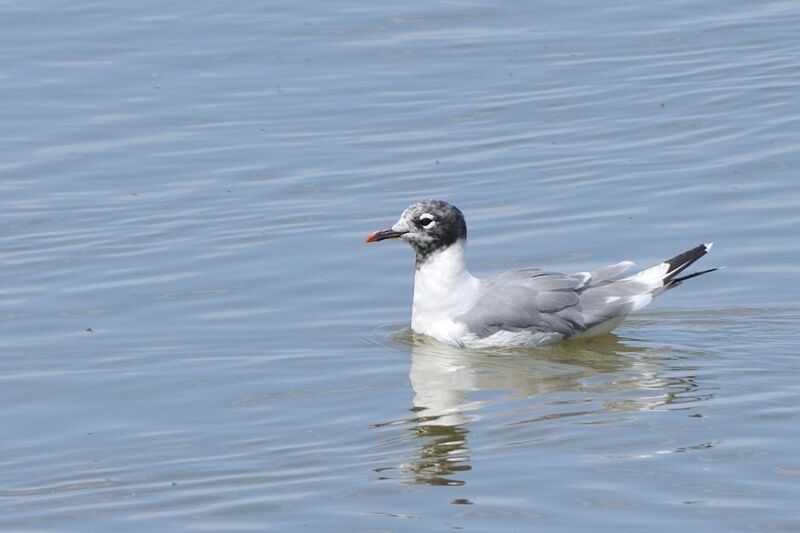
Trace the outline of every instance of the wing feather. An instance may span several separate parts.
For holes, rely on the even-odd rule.
[[[573,275],[545,272],[539,269],[525,269],[504,273],[484,281],[485,287],[483,295],[470,310],[455,318],[467,325],[470,330],[480,337],[489,336],[501,330],[516,331],[520,330],[541,331],[555,331],[567,337],[572,336],[583,330],[583,320],[580,312],[575,307],[580,303],[580,291],[583,287],[587,277],[584,273]]]
[[[708,252],[711,244],[699,246],[672,259],[631,276],[620,277],[635,264],[628,260],[602,267],[590,273],[563,274],[532,268],[511,270],[482,281],[482,295],[473,307],[455,319],[462,322],[479,337],[486,337],[501,331],[513,332],[528,331],[534,334],[555,334],[567,338],[583,333],[597,326],[601,328],[648,304],[658,294],[688,278],[714,270],[709,270],[679,278],[673,277]]]

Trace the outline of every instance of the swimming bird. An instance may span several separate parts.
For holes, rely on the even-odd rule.
[[[609,332],[618,326],[628,314],[647,305],[657,296],[691,278],[716,270],[712,268],[680,276],[687,268],[710,250],[713,243],[702,244],[663,262],[632,275],[623,276],[635,263],[624,261],[589,272],[566,274],[535,268],[514,269],[482,279],[474,277],[467,269],[465,256],[467,228],[463,214],[457,207],[441,200],[429,200],[410,205],[391,228],[372,232],[365,238],[368,243],[391,239],[400,239],[411,245],[416,253],[416,265],[411,323],[413,331],[431,336],[445,343],[462,347],[513,346],[540,346],[567,339],[593,336]]]

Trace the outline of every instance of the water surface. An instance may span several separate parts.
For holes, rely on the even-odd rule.
[[[800,462],[799,309],[800,137],[800,8],[792,2],[541,3],[530,5],[493,2],[315,2],[164,3],[22,2],[0,2],[0,137],[5,148],[0,163],[0,426],[4,431],[0,480],[0,529],[7,531],[198,530],[471,531],[634,531],[795,531],[800,529]],[[727,269],[686,283],[625,323],[614,335],[535,350],[454,351],[409,332],[413,254],[399,243],[362,244],[367,232],[392,224],[406,205],[432,196],[461,206],[470,227],[470,266],[477,275],[524,265],[579,271],[628,258],[645,267],[709,239],[717,245],[702,264]]]

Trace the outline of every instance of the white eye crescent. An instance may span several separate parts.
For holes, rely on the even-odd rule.
[[[432,214],[424,213],[418,218],[419,224],[424,227],[428,227],[433,223],[435,222],[435,218]]]

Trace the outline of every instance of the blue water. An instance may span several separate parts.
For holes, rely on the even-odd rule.
[[[275,530],[400,531],[795,531],[800,529],[799,305],[800,223],[800,6],[793,2],[515,3],[484,1],[422,2],[114,3],[0,1],[0,280],[0,530],[9,531]],[[414,256],[398,242],[363,245],[367,232],[391,225],[408,204],[434,196],[461,207],[470,227],[470,267],[477,275],[525,265],[575,272],[629,258],[646,267],[709,239],[717,244],[702,266],[727,268],[687,283],[628,320],[613,336],[533,350],[462,351],[443,347],[408,331]]]

